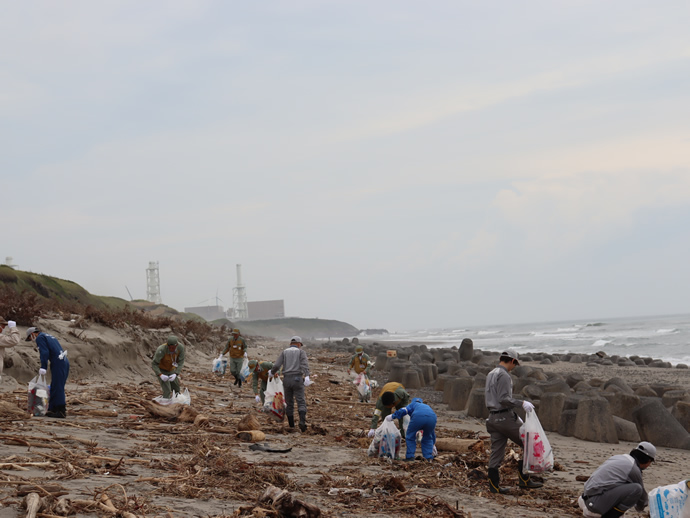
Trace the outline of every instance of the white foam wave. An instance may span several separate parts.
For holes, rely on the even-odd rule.
[[[502,331],[498,330],[481,330],[477,332],[477,335],[489,335],[498,334]]]
[[[671,328],[669,329],[658,329],[657,328],[656,333],[661,334],[673,334],[678,332],[679,331],[675,328]]]
[[[612,343],[612,341],[600,339],[601,340],[596,340],[592,345],[592,347],[603,347],[607,345]]]

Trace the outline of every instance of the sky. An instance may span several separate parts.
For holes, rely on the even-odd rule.
[[[71,280],[97,295],[146,298],[146,267],[158,260],[162,302],[179,310],[197,305],[232,305],[238,263],[249,301],[284,299],[287,316],[339,319],[360,328],[413,329],[688,313],[690,245],[690,4],[686,1],[529,1],[523,2],[304,0],[250,2],[198,0],[19,2],[0,0],[0,177],[3,191],[0,211],[5,228],[0,261],[9,256],[19,269]]]

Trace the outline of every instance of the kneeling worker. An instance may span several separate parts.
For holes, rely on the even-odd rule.
[[[649,467],[655,459],[656,449],[650,442],[642,441],[629,454],[615,455],[606,460],[591,476],[585,484],[583,494],[578,498],[578,503],[585,517],[599,516],[603,518],[617,518],[621,516],[630,508],[634,506],[638,511],[642,511],[648,503],[648,494],[644,486],[642,478],[642,471]]]
[[[371,422],[371,428],[368,433],[368,437],[374,437],[376,428],[378,427],[379,419],[383,419],[391,414],[393,406],[397,411],[410,403],[410,397],[402,384],[395,382],[389,382],[382,387],[380,395],[376,403],[376,407]],[[403,430],[402,421],[400,421],[400,429]]]

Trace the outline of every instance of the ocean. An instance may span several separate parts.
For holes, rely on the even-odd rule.
[[[419,343],[429,342],[428,347],[446,347],[459,346],[463,338],[472,338],[475,348],[498,352],[512,347],[519,353],[535,352],[592,354],[600,350],[609,355],[653,357],[676,364],[681,363],[690,364],[690,315],[662,316],[626,318],[615,318],[585,321],[571,321],[431,329],[424,329],[392,333],[380,338]]]

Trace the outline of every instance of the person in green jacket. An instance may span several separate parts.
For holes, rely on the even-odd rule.
[[[379,420],[383,420],[387,416],[391,414],[394,407],[397,411],[410,403],[410,397],[402,384],[395,382],[389,382],[382,387],[380,395],[376,403],[376,407],[374,413],[371,423],[371,428],[368,434],[370,438],[375,435],[375,431],[378,426]],[[401,433],[403,429],[402,419],[399,423]]]
[[[256,401],[258,403],[264,404],[265,400],[265,392],[267,385],[270,369],[274,366],[273,362],[267,361],[260,362],[257,360],[250,360],[248,364],[250,372],[253,374],[252,386]],[[262,382],[259,390],[259,380]]]
[[[363,372],[368,376],[370,375],[371,365],[371,360],[368,354],[364,353],[362,345],[357,345],[355,349],[355,353],[352,357],[348,365],[348,374],[350,374],[352,369],[354,369],[356,374],[359,374]]]
[[[229,340],[224,351],[220,354],[224,355],[229,352],[230,360],[230,370],[232,375],[235,379],[234,385],[241,387],[242,381],[240,374],[244,358],[247,357],[247,346],[243,337],[241,337],[239,329],[236,328],[232,330],[232,336]]]
[[[156,374],[163,392],[163,398],[170,398],[172,391],[180,394],[180,386],[179,375],[184,365],[185,357],[185,348],[183,344],[179,343],[177,336],[171,335],[168,338],[166,343],[159,346],[155,352],[151,364],[153,370]]]

